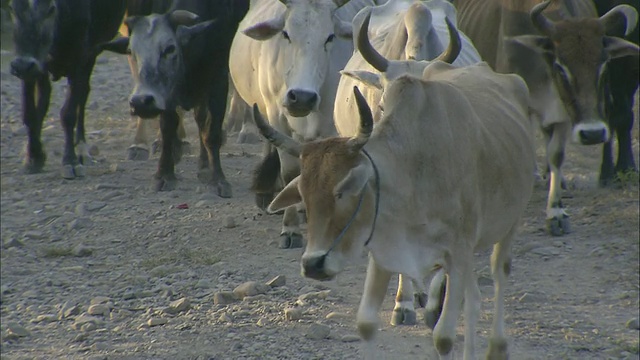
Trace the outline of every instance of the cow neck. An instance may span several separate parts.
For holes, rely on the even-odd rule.
[[[380,186],[380,178],[379,174],[378,169],[375,163],[368,152],[364,149],[361,149],[362,153],[366,156],[371,163],[374,171],[375,181],[374,192],[375,190],[375,211],[370,233],[364,245],[367,246],[370,242],[373,236],[375,228],[379,210]],[[359,197],[358,204],[351,217],[343,229],[340,233],[334,240],[331,246],[327,252],[328,253],[334,249],[338,245],[345,235],[347,231],[353,223],[356,217],[360,211],[363,201],[365,192],[364,188]]]

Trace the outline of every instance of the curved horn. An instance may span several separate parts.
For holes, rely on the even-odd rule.
[[[445,21],[448,28],[449,34],[449,44],[446,50],[442,54],[438,56],[435,60],[439,60],[447,63],[452,64],[458,56],[461,50],[461,41],[459,33],[457,29],[449,19],[445,17]]]
[[[550,36],[555,33],[555,24],[543,15],[542,12],[548,7],[552,0],[547,0],[539,4],[532,8],[530,12],[530,18],[534,25],[543,35]]]
[[[253,114],[254,120],[261,134],[271,143],[279,149],[295,157],[299,157],[301,150],[301,145],[293,139],[279,132],[268,124],[260,114],[257,104],[253,104]]]
[[[184,10],[175,10],[169,15],[170,22],[176,26],[180,25],[191,26],[197,23],[200,19],[198,15],[194,13]]]
[[[626,5],[618,5],[600,17],[599,21],[604,27],[607,34],[618,36],[628,36],[636,27],[638,20],[638,12],[633,7]],[[620,31],[624,26],[624,31]],[[624,17],[624,21],[622,21]]]
[[[367,142],[372,132],[373,128],[373,117],[370,108],[367,103],[364,97],[356,86],[354,86],[353,89],[360,117],[360,125],[359,129],[358,134],[350,138],[348,142],[354,151],[359,151]]]
[[[369,41],[368,34],[368,29],[370,21],[371,15],[370,11],[365,18],[359,30],[357,41],[357,46],[358,50],[366,61],[371,65],[377,70],[381,72],[385,72],[387,70],[389,62],[386,58],[376,51]]]

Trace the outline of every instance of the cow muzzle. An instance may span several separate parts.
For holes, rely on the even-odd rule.
[[[330,280],[334,278],[336,274],[332,274],[327,271],[327,259],[328,253],[318,254],[311,256],[303,256],[302,261],[302,275],[305,277],[317,280],[324,281]]]
[[[575,127],[573,131],[573,141],[584,145],[591,145],[600,144],[609,141],[609,130],[606,124],[602,122],[596,122],[594,123],[584,124],[580,124]]]
[[[23,80],[33,80],[38,77],[44,74],[43,68],[39,62],[35,59],[30,57],[18,57],[11,62],[10,66],[11,70],[11,74]]]
[[[306,116],[317,107],[319,101],[319,97],[317,93],[312,91],[296,89],[292,89],[287,92],[284,103],[284,106],[292,117],[302,117]]]
[[[138,116],[142,118],[152,118],[158,116],[163,110],[154,96],[149,94],[137,94],[131,96],[129,100],[131,115]]]

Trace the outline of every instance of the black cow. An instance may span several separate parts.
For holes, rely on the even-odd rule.
[[[612,142],[611,140],[603,145],[603,154],[599,181],[601,186],[609,185],[618,178],[618,174],[628,172],[638,172],[635,162],[632,149],[631,133],[634,119],[633,110],[633,97],[638,88],[640,74],[638,56],[628,56],[611,60],[607,68],[609,78],[605,108],[611,131],[615,131],[618,141],[618,156],[615,167],[613,161]],[[604,14],[617,5],[626,4],[634,7],[636,11],[640,11],[638,0],[599,0],[594,2],[600,16]],[[625,38],[639,45],[639,32],[640,26],[635,26],[634,30]],[[610,36],[625,37],[625,28],[612,29]]]
[[[157,6],[170,5],[165,13],[142,16],[130,16],[125,20],[130,36],[115,40],[105,45],[105,49],[123,54],[130,53],[137,66],[136,84],[129,101],[133,115],[149,119],[160,115],[160,127],[162,138],[162,150],[154,182],[156,190],[173,190],[177,184],[174,169],[176,159],[180,157],[180,141],[176,133],[179,121],[177,107],[189,110],[193,109],[200,136],[199,178],[216,189],[217,194],[222,197],[230,197],[232,192],[221,167],[219,151],[223,141],[222,124],[226,106],[228,86],[228,63],[230,46],[240,21],[248,10],[250,0],[189,1],[176,0],[153,5],[152,11],[157,11]],[[144,2],[131,1],[130,5],[143,6],[131,12],[148,11]]]
[[[11,62],[11,73],[22,80],[22,110],[23,121],[28,130],[28,143],[25,167],[28,173],[42,172],[47,157],[40,140],[43,120],[49,106],[51,90],[50,73],[54,81],[62,77],[68,77],[68,87],[66,99],[60,113],[65,135],[62,176],[67,179],[85,176],[85,171],[82,164],[90,159],[85,139],[84,122],[84,111],[90,88],[89,80],[97,57],[101,50],[98,45],[112,39],[116,34],[125,12],[125,0],[12,0],[12,14],[14,21],[14,40],[17,57]],[[74,146],[78,146],[79,157]]]

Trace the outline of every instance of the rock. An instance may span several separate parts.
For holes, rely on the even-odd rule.
[[[531,250],[532,253],[537,255],[546,256],[560,255],[560,251],[558,248],[554,247],[539,247],[541,248],[536,248]]]
[[[640,330],[640,318],[633,318],[626,322],[626,327],[629,329],[636,330]]]
[[[100,154],[100,151],[97,145],[93,144],[91,145],[90,145],[88,150],[89,154],[90,155],[95,158],[97,156]]]
[[[3,247],[6,249],[13,248],[13,247],[20,248],[24,246],[24,243],[21,241],[13,237],[10,238],[4,241]]]
[[[237,298],[242,299],[247,296],[253,296],[266,293],[267,289],[267,285],[260,284],[254,281],[250,281],[242,284],[236,287],[233,292]]]
[[[220,315],[219,320],[220,322],[231,323],[233,322],[233,318],[226,312],[224,312]]]
[[[86,204],[86,210],[90,212],[92,212],[100,210],[106,206],[107,204],[106,202],[100,201],[96,201]]]
[[[44,239],[45,236],[43,232],[39,231],[28,231],[24,233],[24,237],[30,239],[36,240],[40,240]]]
[[[345,320],[349,319],[350,317],[348,314],[344,313],[334,312],[330,312],[332,313],[327,314],[325,318],[328,320],[332,320],[336,321]]]
[[[267,282],[266,281],[266,285],[272,288],[283,286],[286,284],[286,276],[284,275],[279,275],[275,277]]]
[[[26,337],[30,335],[30,332],[25,328],[16,322],[10,322],[8,323],[7,324],[7,336],[10,337],[15,338],[19,338]]]
[[[91,224],[91,220],[85,217],[80,217],[73,220],[67,224],[67,228],[69,231],[74,230],[79,230],[88,228]]]
[[[94,351],[103,351],[108,349],[109,348],[107,344],[104,342],[97,342],[90,346],[90,348]]]
[[[86,323],[81,326],[80,329],[80,330],[84,332],[88,332],[93,331],[97,329],[97,325],[95,323],[91,322],[90,323]]]
[[[75,210],[75,214],[80,217],[86,216],[87,215],[87,211],[86,207],[84,203],[80,203],[76,205]]]
[[[93,251],[92,249],[82,244],[79,244],[74,247],[73,246],[72,252],[73,256],[78,257],[87,257],[92,255]]]
[[[114,191],[110,191],[103,195],[101,198],[102,201],[108,201],[120,196],[121,196],[125,194],[121,191],[117,190],[112,190]]]
[[[238,299],[237,298],[233,292],[216,292],[218,293],[214,293],[213,300],[214,298],[214,304],[217,305],[225,305],[230,304],[236,301]]]
[[[331,291],[332,290],[325,290],[323,291],[319,291],[311,292],[304,294],[300,295],[297,300],[304,301],[308,301],[312,300],[325,299],[327,298]]]
[[[302,309],[296,307],[294,308],[286,308],[284,311],[285,319],[289,321],[295,321],[300,319],[303,317],[303,313]]]
[[[230,216],[229,216],[225,218],[224,223],[224,227],[227,228],[235,228],[237,225],[234,218]]]
[[[54,322],[58,320],[58,317],[54,314],[41,314],[43,315],[39,315],[34,319],[31,321],[34,323],[40,323],[42,322],[47,323]]]
[[[173,315],[187,310],[190,309],[190,301],[188,298],[184,297],[182,298],[171,302],[169,306],[163,309],[164,313]]]
[[[124,172],[125,171],[125,167],[120,163],[114,163],[110,165],[110,168],[109,168],[112,173],[120,172]]]
[[[212,206],[212,202],[210,200],[206,199],[202,200],[200,200],[193,206],[196,208],[208,208]]]
[[[96,296],[90,300],[90,305],[101,304],[105,304],[110,302],[111,300],[111,298],[110,297],[100,296]]]
[[[150,275],[156,277],[163,277],[168,275],[173,272],[173,268],[171,266],[165,265],[160,265],[151,269],[149,272]]]
[[[529,293],[525,293],[517,300],[521,303],[534,303],[543,301],[543,296],[541,295],[533,294]]]
[[[341,341],[346,343],[357,342],[361,340],[359,336],[350,334],[349,334],[341,337]]]
[[[261,317],[258,321],[256,326],[263,327],[267,326],[270,322],[267,318],[263,317]]]
[[[212,284],[208,280],[204,279],[200,279],[195,285],[194,287],[197,289],[207,289],[212,288]]]
[[[168,321],[166,318],[162,318],[152,317],[154,318],[150,318],[147,322],[147,325],[150,327],[164,325],[168,323]]]
[[[98,318],[94,316],[90,316],[85,314],[82,314],[76,318],[73,324],[72,323],[72,328],[76,330],[90,331],[96,329],[98,325],[104,324],[104,322]],[[94,324],[92,326],[88,324]]]
[[[91,315],[98,315],[105,316],[105,317],[109,316],[111,309],[107,304],[92,304],[94,305],[90,305],[86,312]]]
[[[327,325],[319,323],[313,323],[306,329],[305,333],[305,337],[309,339],[315,340],[319,340],[327,338],[330,334],[331,328]]]
[[[251,296],[247,296],[243,298],[242,302],[245,303],[251,303],[265,301],[267,300],[267,296],[264,294],[257,294],[259,295]]]
[[[80,314],[80,310],[81,310],[79,305],[71,303],[72,302],[65,302],[61,307],[60,311],[58,315],[58,319],[60,320],[74,316]]]
[[[25,298],[31,299],[38,298],[38,292],[34,290],[28,290],[23,293],[22,292],[22,297]]]

